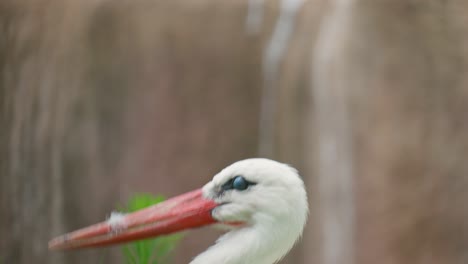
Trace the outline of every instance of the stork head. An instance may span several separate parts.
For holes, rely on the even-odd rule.
[[[278,224],[284,221],[288,223],[297,225],[301,232],[306,220],[308,211],[306,194],[303,182],[295,169],[287,165],[272,160],[260,158],[256,158],[239,161],[229,166],[214,176],[212,180],[203,187],[203,196],[216,202],[219,206],[215,207],[212,212],[213,217],[221,224],[228,222],[227,226],[233,226],[228,223],[241,223],[243,225],[259,225]]]
[[[193,263],[216,263],[209,261],[216,260],[220,263],[273,263],[284,256],[292,247],[302,233],[308,216],[308,208],[307,197],[303,182],[296,169],[284,164],[272,160],[260,158],[255,158],[236,162],[221,171],[208,183],[203,188],[203,195],[219,204],[212,211],[212,216],[222,226],[232,229],[232,231],[221,238],[216,245],[196,258]],[[242,258],[237,262],[234,254],[226,254],[222,251],[235,251]]]
[[[271,160],[259,158],[255,158],[236,162],[215,175],[213,179],[202,188],[170,199],[165,202],[131,214],[112,218],[107,221],[55,238],[49,242],[49,247],[53,249],[68,249],[101,246],[172,233],[185,229],[209,225],[217,225],[231,230],[220,239],[217,244],[196,258],[192,263],[273,263],[287,253],[301,234],[307,220],[308,210],[307,198],[303,182],[295,169],[287,165]],[[242,261],[236,262],[234,256],[225,253],[234,250],[243,257]]]

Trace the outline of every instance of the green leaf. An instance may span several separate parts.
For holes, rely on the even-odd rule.
[[[125,257],[126,263],[129,264],[137,264],[136,258],[135,257],[132,251],[129,246],[125,245],[123,246],[122,247],[122,252]]]
[[[170,258],[170,254],[182,237],[181,233],[172,235],[163,236],[156,238],[137,241],[122,246],[121,250],[127,264],[159,264],[166,263]],[[133,212],[147,207],[161,202],[166,199],[162,196],[155,196],[143,193],[144,194],[138,194],[129,199],[126,206],[118,206],[120,211],[128,212]]]

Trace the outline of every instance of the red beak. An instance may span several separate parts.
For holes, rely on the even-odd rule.
[[[124,215],[116,219],[103,222],[63,235],[53,239],[49,243],[49,249],[74,249],[109,245],[173,233],[181,230],[200,227],[216,223],[218,221],[212,217],[211,212],[218,204],[211,200],[204,198],[202,194],[202,190],[200,189],[181,195],[133,213]]]

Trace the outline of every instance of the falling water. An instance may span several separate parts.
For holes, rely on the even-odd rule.
[[[277,108],[277,85],[280,65],[286,51],[295,26],[296,18],[298,12],[303,5],[304,0],[282,0],[280,6],[280,13],[276,22],[273,33],[264,53],[263,60],[263,82],[262,97],[260,114],[259,141],[259,154],[262,156],[271,157],[274,153],[274,137],[275,119]]]
[[[353,264],[353,239],[354,213],[352,167],[351,124],[348,109],[346,83],[345,78],[335,78],[343,72],[337,72],[340,66],[338,62],[340,49],[335,47],[343,42],[338,38],[346,34],[343,27],[347,24],[348,5],[349,1],[336,0],[334,10],[326,19],[320,30],[312,61],[312,69],[313,82],[312,93],[314,101],[316,126],[313,130],[318,131],[318,176],[320,194],[323,237],[323,264]]]

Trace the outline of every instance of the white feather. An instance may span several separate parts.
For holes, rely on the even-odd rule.
[[[114,231],[118,231],[122,229],[126,228],[125,218],[125,214],[120,212],[112,212],[107,222],[111,227],[112,230]]]

